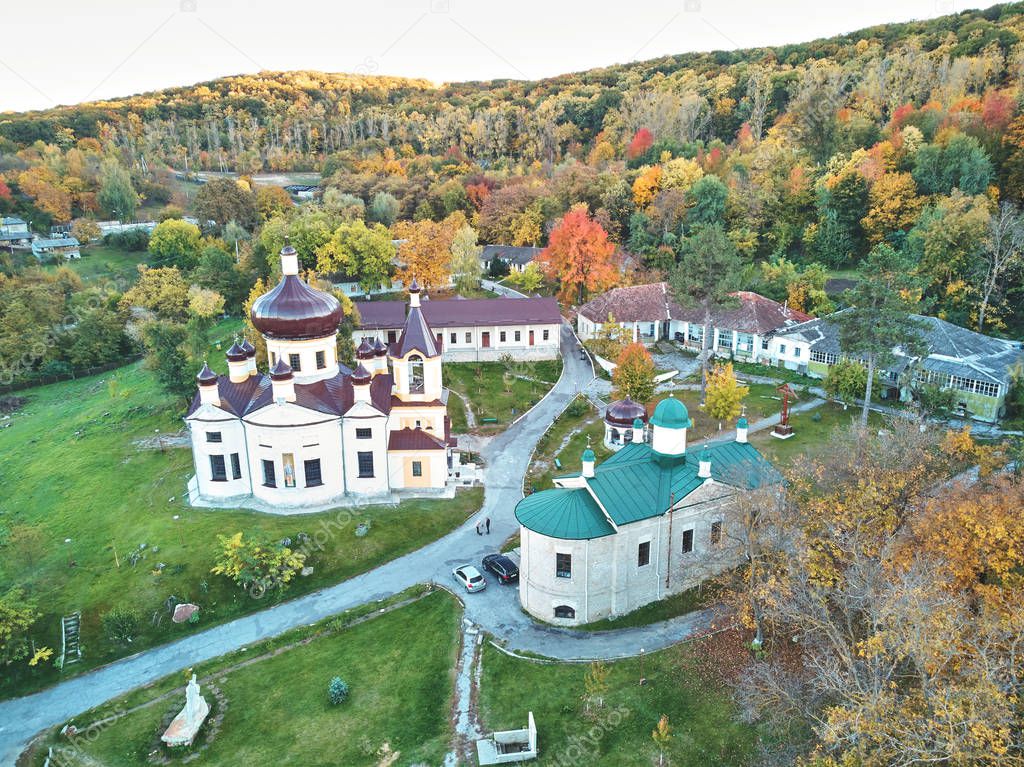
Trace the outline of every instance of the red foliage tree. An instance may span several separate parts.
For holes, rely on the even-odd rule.
[[[982,102],[982,121],[986,129],[995,134],[1003,134],[1012,119],[1015,107],[1014,100],[1004,91],[989,90],[985,95]]]
[[[627,149],[627,158],[634,159],[642,155],[650,149],[653,144],[653,135],[649,129],[643,127],[637,130]]]
[[[615,285],[619,278],[619,270],[614,258],[615,246],[608,239],[607,233],[601,225],[589,216],[585,205],[578,205],[569,210],[551,231],[548,247],[543,250],[538,259],[549,278],[557,279],[560,284],[559,298],[566,304],[575,300],[582,303],[585,292],[603,291]]]
[[[906,121],[913,115],[915,108],[912,103],[905,103],[894,110],[891,116],[890,124],[893,131],[901,129]]]
[[[9,187],[6,183],[4,179],[0,176],[0,199],[6,200],[8,201],[12,199],[12,193]]]

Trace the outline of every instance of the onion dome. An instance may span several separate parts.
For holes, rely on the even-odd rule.
[[[372,379],[372,376],[369,370],[361,363],[360,363],[350,376],[350,379],[353,385],[369,385]]]
[[[361,360],[365,359],[369,359],[374,356],[375,350],[369,339],[364,337],[356,351],[356,357]]]
[[[607,408],[605,414],[605,421],[611,424],[627,427],[632,427],[636,419],[646,420],[647,416],[645,407],[628,397],[624,399],[611,402]]]
[[[270,373],[270,377],[272,381],[285,381],[292,380],[293,376],[292,368],[284,361],[283,357],[279,357],[277,362],[271,370]]]
[[[254,358],[256,355],[256,350],[255,346],[246,339],[243,339],[240,345],[244,351],[247,358]]]
[[[278,339],[297,340],[326,337],[336,333],[343,314],[342,306],[335,296],[311,287],[298,276],[297,252],[287,243],[281,252],[283,278],[272,290],[258,298],[252,306],[251,317],[254,326],[265,336]]]
[[[698,457],[699,462],[706,463],[710,463],[711,459],[711,453],[706,443],[702,448],[700,453]]]
[[[227,360],[230,362],[238,362],[245,361],[247,358],[246,350],[236,341],[229,349],[226,353]]]
[[[671,429],[682,429],[689,428],[692,424],[686,406],[679,400],[671,396],[661,401],[656,408],[650,421],[651,425]]]
[[[737,422],[736,428],[741,429],[748,429],[748,422],[746,416],[741,416]]]
[[[591,448],[587,448],[582,455],[582,462],[587,463],[592,463],[596,461],[596,454]]]
[[[196,377],[197,383],[201,386],[215,385],[217,383],[218,377],[209,367],[204,361],[204,365]]]
[[[375,338],[373,344],[374,356],[379,357],[383,357],[387,355],[388,351],[387,347],[379,338]]]
[[[421,289],[415,277],[414,277],[408,289],[408,293],[417,293],[421,292]]]
[[[643,430],[644,426],[644,422],[640,418],[636,418],[633,423],[633,429],[638,430]]]

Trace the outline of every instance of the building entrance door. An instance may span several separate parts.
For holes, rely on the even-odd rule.
[[[482,342],[481,344],[483,348],[490,348],[490,332],[484,331],[482,334]]]

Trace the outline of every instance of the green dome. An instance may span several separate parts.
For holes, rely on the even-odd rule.
[[[745,416],[741,416],[737,423],[736,427],[744,429],[748,428],[748,422]]]
[[[698,458],[699,462],[710,462],[711,458],[711,454],[709,450],[707,445],[705,444],[702,448]]]
[[[673,429],[689,428],[692,424],[686,406],[681,401],[671,396],[659,402],[649,422],[655,426]]]
[[[638,430],[642,430],[644,427],[643,421],[639,418],[635,418],[633,424],[633,429]]]
[[[596,462],[596,455],[592,449],[588,448],[582,453],[582,462]]]

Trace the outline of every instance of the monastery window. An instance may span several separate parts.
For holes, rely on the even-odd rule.
[[[241,469],[239,455],[238,453],[232,453],[230,457],[231,458],[232,474],[232,478],[237,480],[241,478]]]
[[[693,541],[694,533],[693,529],[688,529],[683,531],[682,536],[682,541],[681,552],[685,554],[693,552]]]
[[[560,578],[572,578],[572,555],[568,553],[556,553],[556,576]]]
[[[277,356],[276,352],[272,351],[270,353],[270,367],[272,367],[276,365],[277,360]]]
[[[323,484],[322,480],[321,465],[320,459],[310,459],[304,461],[304,469],[305,483],[306,487],[310,487],[319,486]]]
[[[515,331],[514,332],[514,341],[516,342],[520,342],[521,340],[521,331],[517,330]]]
[[[718,348],[723,349],[731,349],[733,346],[733,335],[731,331],[718,331]]]
[[[357,428],[355,433],[357,439],[372,439],[372,428]]]
[[[810,352],[810,361],[828,365],[834,365],[838,360],[838,355],[834,353],[830,353],[812,350]]]
[[[737,343],[736,345],[737,351],[747,352],[749,353],[753,351],[753,335],[749,333],[737,333]]]
[[[262,459],[263,480],[264,478],[263,484],[267,487],[276,487],[276,475],[274,463],[272,460],[266,459]]]
[[[689,342],[701,344],[703,341],[703,326],[697,325],[690,323],[688,327],[687,337]]]
[[[470,331],[465,333],[465,343],[470,344],[472,343],[472,332]]]
[[[372,478],[374,475],[374,461],[372,452],[358,452],[357,456],[358,462],[358,476],[361,478]]]
[[[544,329],[542,333],[542,337],[544,341],[548,341],[550,337],[550,332],[548,329]]]
[[[794,358],[800,358],[802,353],[802,349],[799,347],[794,347],[793,354]]]
[[[218,431],[219,432],[206,432],[206,441],[209,443],[222,443],[222,433]]]
[[[224,456],[222,455],[210,455],[211,475],[213,481],[221,482],[227,480]]]
[[[289,354],[289,365],[294,372],[299,372],[301,369],[300,359],[300,355],[296,353],[291,353],[293,354]]]
[[[317,351],[315,355],[315,359],[316,367],[319,370],[326,368],[326,356],[324,351]]]
[[[768,350],[770,346],[770,339],[766,338],[762,338],[761,342],[761,346],[762,350]]]
[[[711,523],[710,538],[711,545],[717,545],[721,543],[722,537],[722,521],[715,521]]]
[[[412,472],[412,477],[423,477],[422,462],[420,461],[413,461],[411,466]]]
[[[638,557],[637,561],[638,567],[643,567],[649,565],[650,561],[650,541],[640,542],[638,549]]]
[[[561,605],[554,608],[554,617],[556,618],[575,619],[575,609],[566,605]]]
[[[409,369],[410,391],[423,391],[424,387],[424,365],[423,358],[417,355],[409,357]]]
[[[453,333],[450,333],[450,343],[454,345],[455,344],[457,343],[457,335],[455,332],[451,332]]]
[[[1000,388],[999,384],[981,381],[975,381],[975,389],[976,393],[989,397],[998,397]]]
[[[389,330],[387,333],[388,344],[392,344],[396,343],[397,339],[397,331],[393,330]]]
[[[507,334],[506,331],[500,331],[499,336],[499,341],[505,343],[507,338]]]
[[[786,345],[784,344],[780,344],[779,347],[779,354],[781,355],[785,355],[786,353]]]

